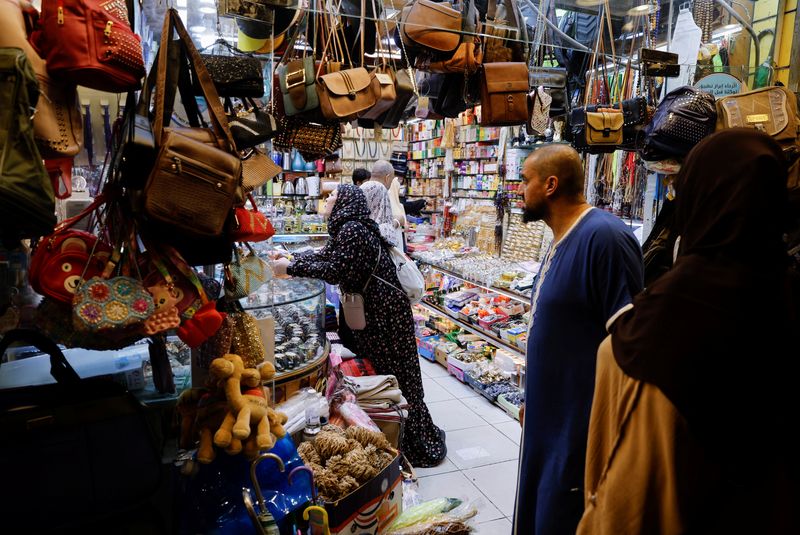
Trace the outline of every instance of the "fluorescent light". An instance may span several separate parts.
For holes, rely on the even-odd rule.
[[[199,12],[206,14],[213,14],[217,12],[215,8],[207,6],[203,6],[199,8]]]
[[[742,31],[742,25],[735,23],[726,25],[718,29],[712,33],[712,38],[719,38]]]
[[[648,15],[654,13],[658,10],[658,6],[654,5],[646,4],[641,5],[632,7],[627,11],[627,15],[632,16],[641,16]]]
[[[205,4],[213,5],[215,4],[215,0],[200,0],[200,3]]]
[[[206,31],[206,26],[202,25],[195,25],[189,27],[190,32],[195,33],[202,33]]]
[[[187,0],[176,0],[176,3],[177,7],[184,8],[188,7],[187,6]]]
[[[204,48],[209,47],[214,44],[216,40],[216,35],[209,33],[205,33],[200,36],[199,39],[201,47]]]
[[[600,5],[604,3],[604,0],[577,0],[576,3],[577,6],[586,7],[591,7]]]

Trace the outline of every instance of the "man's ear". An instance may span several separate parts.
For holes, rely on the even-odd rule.
[[[557,176],[552,175],[545,178],[545,185],[546,189],[545,191],[547,195],[553,195],[557,190],[559,184]]]

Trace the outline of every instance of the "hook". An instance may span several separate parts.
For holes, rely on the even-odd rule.
[[[309,473],[311,483],[312,503],[317,503],[317,495],[316,488],[314,482],[314,476],[313,472],[309,467],[305,466],[299,466],[291,470],[287,478],[289,484],[292,485],[293,484],[292,480],[294,475],[299,471],[304,471]]]
[[[257,479],[256,470],[258,465],[262,461],[268,458],[274,459],[278,465],[279,471],[284,473],[285,467],[283,460],[280,457],[273,453],[263,453],[251,463],[250,472],[251,479],[255,490],[258,502],[262,512],[266,512],[265,500],[264,500],[260,485]]]

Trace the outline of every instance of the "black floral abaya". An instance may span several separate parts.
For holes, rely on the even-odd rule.
[[[381,238],[377,224],[371,219],[365,196],[359,187],[344,184],[338,188],[337,198],[329,220],[330,240],[320,252],[299,257],[287,268],[288,275],[320,278],[331,284],[338,284],[343,292],[363,293],[367,328],[361,331],[353,331],[357,355],[370,357],[379,374],[390,374],[396,376],[404,396],[409,404],[409,415],[405,425],[401,448],[411,463],[418,467],[433,466],[444,460],[446,449],[443,432],[435,426],[423,400],[424,394],[414,334],[413,321],[410,304],[398,280],[394,263],[390,258],[386,242]],[[371,276],[374,268],[375,277]]]

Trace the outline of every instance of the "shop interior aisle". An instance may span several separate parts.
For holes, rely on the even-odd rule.
[[[478,535],[507,535],[511,533],[521,430],[519,422],[507,415],[504,411],[452,376],[440,365],[420,357],[426,403],[435,423],[446,431],[448,452],[446,461],[434,468],[416,469],[420,494],[424,500],[444,496],[477,499],[479,512],[473,521]]]

